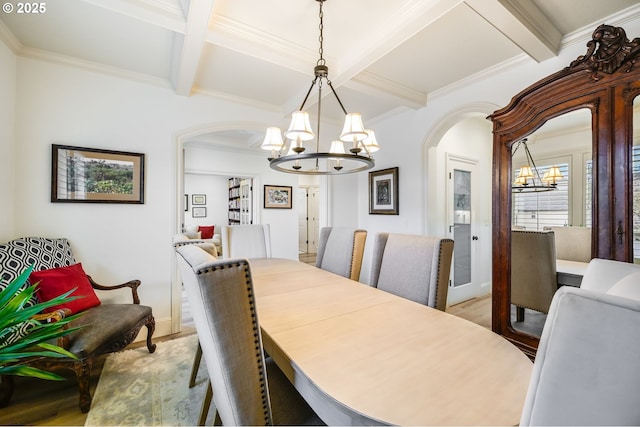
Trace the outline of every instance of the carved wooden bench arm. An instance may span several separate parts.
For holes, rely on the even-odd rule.
[[[72,314],[71,310],[67,308],[62,308],[64,309],[59,309],[52,312],[46,313],[42,313],[32,316],[32,319],[42,322],[44,321],[51,322],[59,321]]]
[[[110,286],[104,285],[99,284],[93,280],[91,276],[87,275],[89,281],[94,289],[103,290],[107,291],[112,290],[119,289],[127,287],[131,288],[133,300],[133,304],[140,304],[140,302],[137,290],[141,283],[141,281],[136,279],[122,284]]]

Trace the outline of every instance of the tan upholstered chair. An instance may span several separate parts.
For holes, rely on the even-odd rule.
[[[370,285],[408,299],[443,311],[446,309],[448,284],[453,252],[454,241],[450,239],[417,235],[378,233],[375,238],[373,252]]]
[[[365,244],[367,235],[367,231],[353,228],[341,227],[325,227],[320,230],[319,246],[316,261],[316,267],[326,270],[357,281],[359,280]]]
[[[588,263],[591,259],[591,227],[563,226],[565,227],[550,227],[550,230],[554,232],[556,255],[556,259],[564,260]]]
[[[524,319],[524,309],[527,308],[544,313],[547,313],[554,294],[558,288],[557,282],[556,267],[555,240],[553,231],[534,231],[512,230],[511,239],[511,303],[516,306],[516,320],[521,323]]]
[[[586,289],[564,286],[559,289],[553,299],[542,334],[535,360],[530,383],[520,422],[520,426],[539,425],[571,425],[576,426],[599,425],[640,425],[640,406],[637,398],[640,393],[640,343],[635,332],[640,328],[640,301]]]
[[[197,246],[189,245],[176,248],[177,262],[193,314],[194,321],[214,393],[213,399],[223,425],[262,425],[277,424],[288,425],[321,424],[321,421],[270,358],[265,359],[249,263],[246,259],[216,259]]]
[[[228,258],[238,257],[249,258],[271,258],[270,224],[253,224],[251,225],[244,225],[224,226],[222,229],[222,258]]]

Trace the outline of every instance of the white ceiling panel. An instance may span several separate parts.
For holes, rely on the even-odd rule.
[[[158,77],[168,78],[171,67],[171,49],[166,48],[172,46],[174,33],[156,26],[76,0],[58,0],[47,3],[47,11],[42,14],[3,14],[1,19],[18,40],[26,47],[42,50],[70,57]]]

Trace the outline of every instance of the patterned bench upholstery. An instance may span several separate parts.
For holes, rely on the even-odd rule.
[[[140,305],[137,291],[140,281],[134,280],[115,286],[99,285],[87,274],[89,282],[93,288],[106,291],[125,288],[130,288],[133,300],[131,304],[101,304],[83,311],[81,316],[68,324],[70,328],[84,326],[78,330],[73,332],[60,339],[57,344],[71,351],[79,359],[38,357],[30,360],[29,364],[39,369],[50,370],[68,369],[75,372],[79,389],[79,405],[82,412],[88,412],[91,404],[90,386],[89,382],[92,360],[99,355],[122,350],[134,340],[143,326],[147,328],[147,348],[152,354],[156,349],[151,339],[156,326],[151,307]],[[25,237],[13,240],[0,246],[0,287],[4,287],[30,266],[34,265],[34,272],[69,266],[76,264],[69,241],[64,238]],[[4,375],[2,382],[3,393],[0,397],[0,407],[7,405],[13,393],[13,377]],[[35,297],[26,305],[32,305],[38,302]]]

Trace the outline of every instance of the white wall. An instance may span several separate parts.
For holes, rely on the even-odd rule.
[[[199,146],[185,148],[184,170],[215,173],[230,176],[243,176],[254,177],[254,188],[256,216],[258,223],[270,224],[272,249],[272,255],[276,257],[298,259],[298,219],[297,206],[292,205],[292,209],[263,209],[264,185],[274,185],[291,186],[293,196],[298,185],[298,177],[292,174],[277,172],[271,169],[267,160],[267,156],[262,153],[246,152],[241,153],[229,151],[212,146],[208,148]]]
[[[215,225],[214,233],[221,233],[221,227],[228,223],[228,176],[205,174],[196,174],[186,173],[184,184],[185,192],[188,196],[188,209],[184,214],[184,225]],[[206,197],[206,217],[199,217],[193,218],[192,213],[194,207],[203,205],[192,205],[193,194],[204,194]]]
[[[432,94],[424,108],[415,111],[411,110],[368,125],[375,130],[381,150],[376,153],[376,170],[399,166],[399,216],[368,215],[368,174],[364,173],[358,175],[358,226],[368,230],[361,280],[368,283],[374,233],[381,232],[439,235],[444,235],[446,224],[442,205],[443,199],[438,196],[438,189],[444,187],[444,167],[441,150],[436,148],[449,128],[472,115],[486,115],[507,105],[513,96],[531,84],[567,66],[580,55],[587,53],[586,40],[563,47],[558,57],[540,63],[523,56],[503,69],[497,69],[488,77],[482,80],[469,79],[466,84],[451,88],[445,92]],[[623,25],[629,35],[640,35],[640,18],[634,21],[608,24]],[[353,190],[345,187],[333,186],[334,191],[352,194]],[[458,154],[464,155],[467,149],[463,148]],[[335,198],[345,199],[336,194]]]
[[[69,238],[76,255],[96,281],[117,283],[134,278],[142,279],[141,299],[154,308],[159,336],[168,333],[171,313],[171,285],[173,257],[171,238],[179,221],[176,203],[184,192],[176,187],[176,146],[179,136],[206,125],[244,121],[247,117],[266,126],[283,121],[281,115],[196,95],[188,97],[177,96],[172,89],[122,79],[64,65],[15,56],[0,43],[0,144],[0,177],[4,178],[0,191],[0,237],[10,238],[31,235]],[[440,233],[444,226],[437,194],[432,194],[438,179],[439,149],[434,149],[449,128],[473,112],[486,114],[507,104],[513,95],[539,79],[568,65],[572,60],[586,52],[584,42],[564,48],[559,57],[538,64],[528,58],[517,62],[508,70],[496,70],[485,80],[469,80],[467,84],[441,94],[433,93],[424,109],[405,112],[367,125],[375,130],[382,149],[376,153],[376,170],[399,166],[399,216],[368,215],[368,173],[331,178],[331,194],[321,212],[321,225],[356,225],[369,231],[362,274],[368,279],[370,244],[378,231],[421,234]],[[52,143],[146,153],[146,199],[142,205],[50,203],[50,161]],[[217,151],[206,155],[188,150],[184,157],[187,168],[232,175],[258,176],[256,183],[259,205],[259,222],[272,224],[273,256],[297,257],[297,210],[262,210],[262,185],[297,185],[297,176],[272,171],[263,156]],[[630,35],[640,34],[640,20],[621,23]],[[322,178],[319,185],[329,188],[329,180]]]
[[[16,170],[14,206],[16,211],[14,236],[30,236],[69,237],[75,254],[87,271],[98,281],[113,284],[136,278],[141,280],[140,296],[143,303],[153,306],[158,335],[169,334],[171,326],[171,287],[173,256],[171,241],[177,225],[175,176],[176,134],[209,122],[215,116],[220,122],[240,120],[248,115],[265,124],[276,120],[272,113],[268,114],[201,96],[182,97],[174,94],[172,89],[134,82],[66,66],[20,57],[17,61],[16,149],[13,158]],[[49,202],[51,143],[139,152],[146,154],[145,203],[141,205],[54,203]],[[264,215],[265,222],[275,220],[269,215]]]
[[[18,177],[15,173],[14,162],[15,136],[15,124],[16,78],[16,56],[1,42],[0,45],[0,170],[0,242],[5,242],[13,238],[15,206],[11,201],[14,199],[15,181]]]

